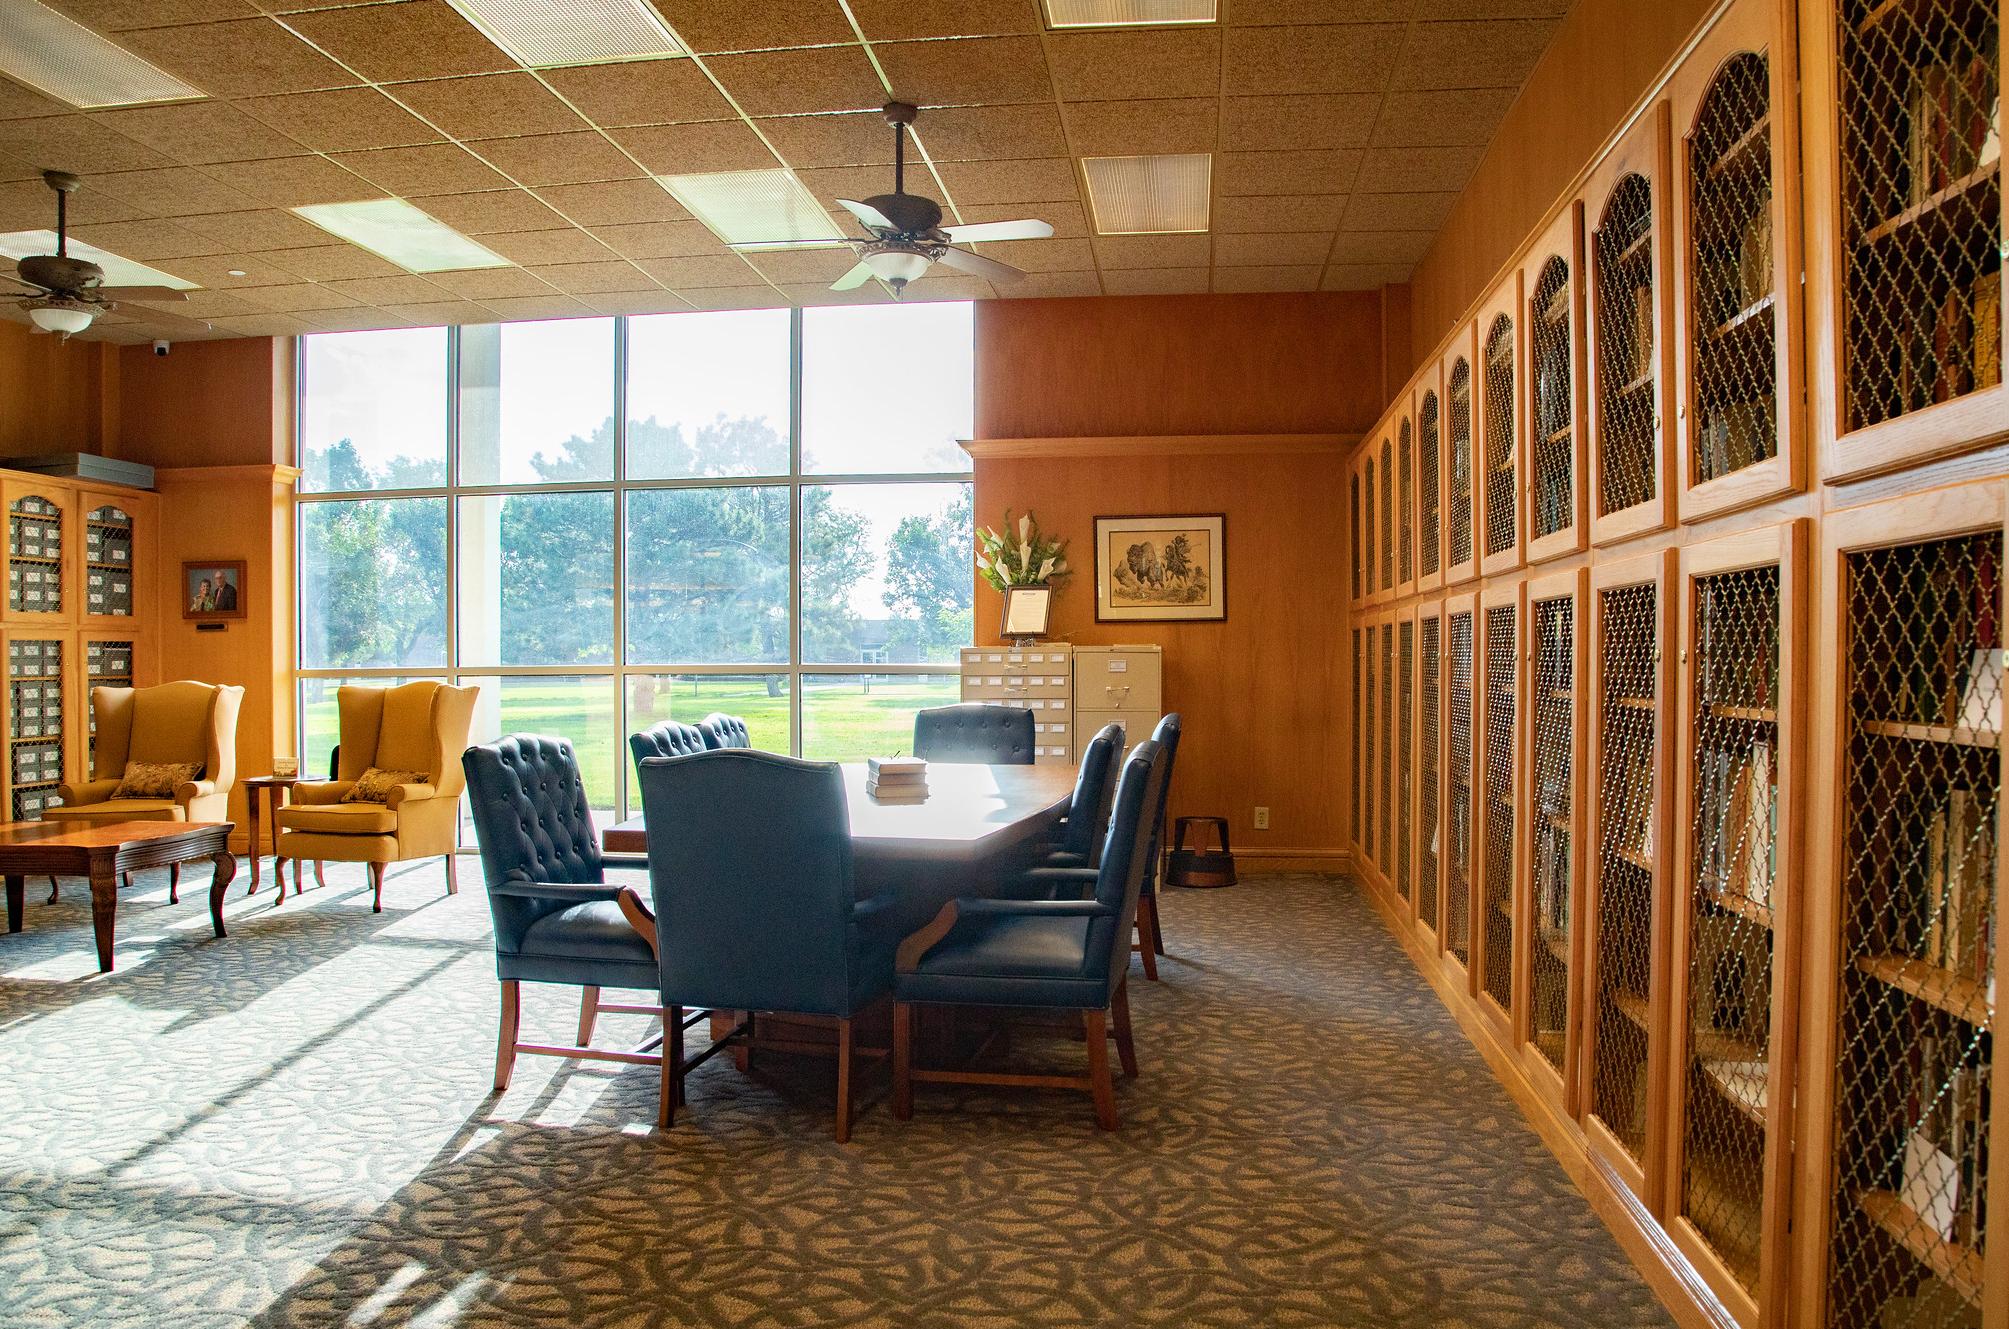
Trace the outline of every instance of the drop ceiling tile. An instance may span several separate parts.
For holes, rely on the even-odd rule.
[[[480,238],[480,243],[514,263],[524,266],[597,262],[611,259],[612,253],[591,235],[575,226],[561,229],[485,235]]]
[[[0,141],[7,153],[32,165],[36,170],[55,169],[87,174],[171,166],[173,162],[155,150],[81,114],[36,118],[0,124]]]
[[[261,313],[260,307],[228,292],[205,290],[185,291],[185,300],[174,304],[173,312],[198,320],[212,320],[219,317]],[[144,306],[138,306],[129,311],[134,318],[143,318],[145,314],[138,312]]]
[[[734,108],[693,60],[681,57],[546,70],[543,77],[587,119],[604,128],[734,118]]]
[[[1094,296],[1103,293],[1099,275],[1093,271],[1053,271],[1049,272],[1029,272],[1023,280],[996,284],[997,293],[1004,298],[1041,298]]]
[[[1308,150],[1284,152],[1244,152],[1223,154],[1216,160],[1215,189],[1222,196],[1292,195],[1345,192],[1351,188],[1363,154],[1354,150]]]
[[[757,275],[748,263],[735,255],[652,258],[640,261],[639,266],[669,287],[682,293],[687,289],[715,286],[744,286],[757,279]]]
[[[1227,90],[1240,94],[1318,94],[1378,92],[1386,88],[1398,54],[1403,50],[1404,25],[1363,23],[1267,28],[1236,28],[1228,32],[1225,61]]]
[[[392,303],[417,303],[439,300],[444,292],[424,278],[411,274],[341,280],[327,283],[333,291],[359,299],[365,303],[380,306]]]
[[[558,319],[590,316],[595,312],[582,302],[564,295],[501,298],[483,302],[503,321]]]
[[[1374,129],[1373,144],[1378,147],[1489,144],[1504,114],[1518,94],[1518,87],[1500,88],[1396,92],[1388,94]]]
[[[1044,272],[1089,271],[1095,267],[1095,254],[1089,241],[1081,238],[1069,239],[1047,238],[1034,240],[983,242],[974,248],[983,255],[1009,264],[1029,273]]]
[[[0,231],[54,228],[57,210],[54,193],[38,178],[0,183]],[[69,196],[68,211],[70,224],[75,227],[139,219],[149,215],[147,209],[114,197],[89,184]]]
[[[862,45],[855,44],[718,56],[706,59],[708,69],[746,114],[753,116],[784,115],[873,109],[886,103],[884,88]]]
[[[1080,201],[1047,200],[1037,206],[1038,218],[1052,225],[1055,239],[1087,238],[1090,232],[1086,210]],[[963,220],[970,223],[1019,219],[1027,216],[1031,210],[1023,205],[979,205],[959,204]]]
[[[814,167],[872,165],[890,166],[894,158],[894,134],[879,111],[834,114],[768,117],[754,122],[785,162],[794,167]]]
[[[4,78],[0,78],[0,120],[8,120],[75,113],[75,108],[45,96],[33,90]]]
[[[511,182],[455,143],[437,143],[342,154],[334,159],[344,167],[389,193],[407,198],[444,193],[456,194],[509,188]]]
[[[415,326],[430,327],[488,323],[495,321],[496,315],[493,310],[481,304],[464,300],[450,300],[412,303],[391,303],[382,307],[387,314],[404,320]]]
[[[1107,271],[1113,269],[1204,267],[1211,262],[1212,238],[1204,233],[1174,235],[1096,236],[1093,245],[1099,267]]]
[[[1491,20],[1487,21],[1419,23],[1413,26],[1394,66],[1391,89],[1520,87],[1554,36],[1560,23],[1552,20]]]
[[[1347,230],[1338,234],[1329,257],[1329,266],[1392,265],[1407,267],[1420,260],[1434,239],[1434,233],[1427,231],[1369,231]]]
[[[1424,230],[1435,232],[1442,224],[1457,196],[1454,192],[1436,193],[1390,193],[1357,195],[1352,200],[1342,221],[1343,229],[1359,231],[1388,230]]]
[[[1009,36],[936,41],[891,42],[874,46],[874,51],[897,97],[924,107],[1049,101],[1054,95],[1040,43],[1035,37]]]
[[[1384,102],[1380,94],[1328,94],[1237,96],[1223,99],[1221,146],[1226,151],[1286,150],[1366,146]]]
[[[644,316],[653,314],[690,312],[690,305],[672,292],[658,288],[643,290],[597,293],[587,296],[585,302],[598,313],[608,315]]]
[[[318,283],[294,283],[250,288],[237,292],[246,300],[276,312],[297,313],[308,311],[357,307],[363,302]]]
[[[611,135],[652,174],[704,173],[771,168],[777,165],[774,155],[743,120],[730,120],[681,124],[641,126],[610,131]]]
[[[1557,17],[1567,12],[1574,0],[1235,0],[1225,16],[1230,24],[1238,26],[1390,20],[1433,20],[1499,17]]]
[[[560,133],[587,128],[584,120],[529,74],[507,73],[463,78],[392,84],[385,91],[452,137],[468,139]]]
[[[119,44],[215,97],[244,97],[348,87],[362,80],[269,17],[254,18],[122,32]]]
[[[1054,84],[1061,101],[1135,98],[1217,97],[1221,87],[1222,49],[1219,31],[1211,26],[1146,30],[1054,33],[1046,40]]]
[[[52,6],[80,22],[106,33],[182,24],[205,23],[256,16],[259,10],[248,0],[47,0]]]
[[[340,152],[438,142],[439,134],[380,92],[370,87],[248,99],[238,104],[251,115],[319,152]]]
[[[1237,234],[1216,236],[1213,250],[1215,268],[1266,266],[1321,266],[1326,263],[1333,239],[1331,231],[1301,233]]]
[[[789,283],[776,290],[771,289],[767,303],[777,307],[793,304],[807,308],[843,305],[893,303],[893,298],[887,288],[876,282],[868,282],[860,286],[844,291],[831,290],[828,284],[814,283]]]
[[[287,22],[316,46],[375,82],[445,77],[516,69],[518,64],[443,0],[411,0],[407,2],[327,9],[292,16]]]
[[[1177,268],[1138,269],[1113,271],[1105,268],[1101,275],[1103,289],[1110,295],[1147,295],[1204,293],[1210,290],[1210,270],[1204,266]]]
[[[1110,156],[1185,153],[1209,153],[1215,150],[1218,134],[1218,98],[1187,98],[1063,103],[1062,110],[1074,156]]]
[[[245,257],[269,260],[313,284],[342,279],[398,275],[403,271],[381,257],[353,245],[325,243],[332,237],[316,228],[308,227],[320,242],[262,252],[249,252]]]
[[[1073,200],[1081,197],[1073,162],[1065,157],[1027,160],[963,162],[945,163],[940,169],[944,183],[959,204],[1027,204],[1051,200]]]
[[[839,226],[848,234],[856,234],[855,224],[830,202],[836,198],[862,199],[886,192],[891,186],[890,174],[883,167],[837,167],[833,168],[815,168],[797,171],[798,178],[825,207],[839,218]],[[935,178],[925,169],[911,163],[906,180],[906,192],[942,202],[942,191]]]
[[[93,120],[128,138],[139,141],[180,162],[197,165],[220,161],[287,156],[304,151],[303,145],[227,103],[209,100],[98,112]]]
[[[72,234],[88,243],[139,261],[153,263],[158,261],[221,254],[228,247],[209,236],[168,221],[149,219],[71,227]]]
[[[750,285],[696,288],[675,293],[695,310],[720,310],[787,307],[789,299],[770,285]]]
[[[909,0],[850,0],[850,7],[868,41],[885,42],[914,39],[1039,33],[1043,24],[1038,0],[930,0],[927,4]]]
[[[960,301],[991,298],[996,292],[989,282],[963,275],[930,275],[904,288],[901,298],[909,303],[928,301]]]
[[[851,269],[858,261],[855,252],[845,249],[789,251],[748,254],[747,259],[757,271],[773,283],[831,283]]]
[[[274,250],[326,246],[331,238],[329,233],[289,212],[275,209],[267,209],[185,217],[180,224],[189,230],[212,237],[224,245],[224,252],[258,252]],[[312,281],[320,279],[283,260],[276,260]]]
[[[1385,285],[1407,281],[1413,272],[1413,264],[1388,264],[1334,263],[1325,268],[1319,290],[1373,290]]]
[[[554,292],[550,286],[520,267],[506,267],[427,274],[427,281],[462,298],[483,301],[493,298],[535,296],[548,296]]]
[[[470,142],[465,146],[523,185],[538,186],[636,178],[643,172],[630,157],[598,133],[582,132],[514,138],[483,139]]]
[[[760,0],[757,4],[743,0],[679,0],[659,6],[679,37],[695,52],[706,54],[852,42],[856,39],[837,0]]]
[[[383,196],[383,189],[324,156],[305,155],[271,159],[217,164],[204,168],[204,173],[238,189],[259,202],[286,208],[322,203],[364,200]]]
[[[298,276],[269,261],[232,254],[187,257],[155,264],[164,271],[205,288],[243,293],[241,288],[262,287],[297,283]],[[243,276],[233,276],[232,272],[241,272]]]
[[[467,235],[545,230],[564,226],[566,221],[528,190],[511,188],[421,197],[414,200],[415,204],[437,219]]]
[[[1213,204],[1212,229],[1218,234],[1261,232],[1291,232],[1330,231],[1338,225],[1345,208],[1348,196],[1343,195],[1283,195],[1219,198]]]
[[[1355,191],[1361,193],[1461,191],[1484,152],[1482,144],[1470,146],[1382,148],[1368,150],[1356,180]]]
[[[689,256],[727,252],[715,235],[698,221],[671,222],[616,225],[592,228],[592,233],[617,252],[630,259]]]
[[[1304,266],[1261,266],[1216,268],[1212,288],[1215,292],[1262,292],[1305,291],[1317,289],[1322,273],[1318,265]]]
[[[168,167],[149,170],[98,174],[92,177],[93,186],[153,216],[168,217],[252,209],[264,202],[228,186],[193,167]]]
[[[325,331],[358,331],[403,328],[414,325],[381,309],[366,305],[347,310],[313,311],[309,320]]]
[[[935,162],[993,159],[1003,152],[1030,157],[1065,157],[1071,155],[1057,108],[1050,104],[1024,103],[1007,105],[936,108],[925,113],[919,125],[921,142]]]
[[[301,335],[319,330],[317,325],[290,315],[275,313],[251,313],[232,317],[221,317],[213,320],[216,329],[244,337],[277,337]]]
[[[536,191],[543,200],[577,225],[585,227],[686,220],[689,215],[657,180],[645,179],[556,186]]]

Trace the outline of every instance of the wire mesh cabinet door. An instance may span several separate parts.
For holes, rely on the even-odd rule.
[[[1365,683],[1364,629],[1356,623],[1352,630],[1351,681],[1350,691],[1351,741],[1353,751],[1349,830],[1349,844],[1357,872],[1365,862],[1365,840],[1363,826],[1367,797],[1363,718]]]
[[[1528,581],[1522,639],[1522,739],[1527,775],[1521,870],[1526,881],[1524,1060],[1532,1083],[1573,1118],[1579,1116],[1577,1067],[1582,1043],[1583,1005],[1579,980],[1583,970],[1586,813],[1584,809],[1587,571],[1580,569]]]
[[[1586,465],[1585,297],[1582,200],[1573,200],[1535,243],[1521,270],[1528,365],[1526,443],[1523,453],[1527,562],[1536,563],[1582,551],[1588,540]]]
[[[1477,832],[1475,901],[1477,962],[1476,989],[1482,996],[1480,1009],[1496,1019],[1508,1047],[1525,1041],[1521,1026],[1527,981],[1521,956],[1527,932],[1521,878],[1523,759],[1519,713],[1522,701],[1521,640],[1523,621],[1522,585],[1489,586],[1480,596],[1478,608],[1478,715]]]
[[[1372,604],[1378,597],[1381,587],[1378,580],[1379,560],[1378,527],[1378,474],[1375,450],[1371,445],[1364,448],[1359,464],[1361,479],[1363,531],[1363,597]]]
[[[1523,504],[1523,478],[1526,452],[1525,411],[1528,381],[1521,307],[1521,274],[1516,268],[1482,307],[1477,323],[1478,340],[1476,451],[1478,483],[1477,535],[1482,575],[1491,576],[1521,567],[1527,526]]]
[[[1396,632],[1399,612],[1386,611],[1380,624],[1378,662],[1380,732],[1379,736],[1380,764],[1376,773],[1377,791],[1378,841],[1381,847],[1379,862],[1384,886],[1392,886],[1396,877],[1398,857],[1396,835],[1398,827],[1396,812],[1399,795],[1395,785],[1396,709]]]
[[[1914,1329],[2009,1323],[2009,1243],[1992,1233],[2009,1179],[2009,1074],[1993,1041],[2009,960],[2000,938],[2004,859],[1999,850],[2003,699],[2003,486],[1995,481],[1829,514],[1821,532],[1818,650],[1830,666],[1819,669],[1814,719],[1820,783],[1809,828],[1808,956],[1796,1224],[1801,1281],[1793,1290],[1809,1325]]]
[[[1350,599],[1356,606],[1362,602],[1364,592],[1362,583],[1364,530],[1362,522],[1360,479],[1358,470],[1349,470],[1348,480],[1349,502],[1349,527]]]
[[[1808,262],[1811,393],[1824,479],[1851,478],[1981,446],[2009,436],[2009,386],[2004,383],[2003,197],[1999,107],[2003,86],[2000,0],[1823,0],[1801,14],[1803,106],[1807,107],[1806,234],[1828,241]]]
[[[1363,863],[1363,877],[1378,885],[1383,878],[1380,869],[1382,848],[1377,832],[1380,821],[1381,790],[1377,778],[1379,772],[1380,732],[1378,703],[1380,691],[1379,646],[1379,619],[1371,617],[1365,627],[1361,679],[1364,707],[1362,734],[1363,761],[1359,777],[1366,794],[1363,833],[1366,850]]]
[[[1416,836],[1417,876],[1416,918],[1434,953],[1441,947],[1444,849],[1443,826],[1443,692],[1443,615],[1441,602],[1427,601],[1417,607],[1417,762],[1418,766]]]
[[[1475,886],[1476,866],[1475,824],[1477,755],[1475,698],[1477,674],[1477,596],[1472,594],[1446,598],[1444,609],[1444,722],[1445,734],[1443,820],[1444,887],[1443,948],[1458,984],[1469,987],[1473,975],[1472,950],[1475,943]]]
[[[1670,1232],[1685,1255],[1742,1325],[1777,1323],[1784,1309],[1796,994],[1797,903],[1801,749],[1806,522],[1801,520],[1686,546],[1679,553],[1679,639],[1674,760],[1673,866],[1669,894],[1673,908],[1670,1117],[1667,1129]]]
[[[1444,584],[1443,543],[1443,417],[1440,363],[1434,360],[1421,370],[1410,391],[1416,428],[1417,542],[1417,567],[1416,592],[1427,594],[1440,590]]]
[[[1443,580],[1447,588],[1478,577],[1481,540],[1477,470],[1479,466],[1475,385],[1477,347],[1475,325],[1468,325],[1451,337],[1450,348],[1442,358],[1443,401]]]
[[[1416,523],[1417,499],[1415,428],[1406,392],[1398,401],[1399,411],[1394,428],[1396,477],[1395,486],[1396,596],[1404,598],[1415,594],[1418,584]]]
[[[1416,614],[1413,607],[1404,609],[1397,618],[1395,733],[1395,865],[1397,889],[1406,915],[1413,918],[1415,909],[1416,699],[1417,668],[1416,635]]]
[[[1800,386],[1801,340],[1795,58],[1791,43],[1778,37],[1783,8],[1763,0],[1742,0],[1705,34],[1673,78],[1669,91],[1676,133],[1675,268],[1680,515],[1685,522],[1742,508],[1803,488],[1806,482]]]
[[[1668,194],[1669,177],[1669,106],[1661,99],[1639,119],[1593,173],[1584,191],[1590,263],[1591,514],[1593,544],[1607,545],[1673,525],[1673,431],[1668,393],[1671,389]]]
[[[1673,554],[1669,552],[1606,563],[1591,570],[1592,714],[1588,789],[1593,791],[1585,986],[1588,997],[1584,1044],[1585,1127],[1592,1150],[1658,1217],[1665,1130],[1668,906],[1665,888],[1669,813],[1666,743],[1670,715],[1669,634]]]

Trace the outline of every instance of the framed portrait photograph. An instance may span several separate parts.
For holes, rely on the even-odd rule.
[[[1000,632],[1003,637],[1036,637],[1044,635],[1048,630],[1051,604],[1052,588],[1044,585],[1010,586],[1005,592],[1004,610]]]
[[[209,621],[242,619],[246,617],[246,562],[241,560],[184,561],[183,574],[182,618],[190,620]]]
[[[1096,616],[1098,621],[1220,621],[1226,618],[1224,515],[1096,517]]]

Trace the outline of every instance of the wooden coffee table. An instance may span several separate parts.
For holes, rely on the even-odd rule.
[[[80,875],[90,878],[93,922],[100,972],[113,970],[113,926],[119,882],[124,873],[211,857],[215,863],[209,903],[216,937],[225,937],[222,909],[225,893],[236,872],[236,859],[227,846],[234,823],[197,823],[153,821],[77,826],[56,822],[0,822],[0,874],[5,880],[8,933],[22,930],[26,876]]]

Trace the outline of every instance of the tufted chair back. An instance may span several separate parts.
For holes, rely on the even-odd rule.
[[[644,730],[630,735],[629,744],[638,772],[642,761],[650,757],[668,757],[689,756],[707,750],[708,744],[704,732],[696,726],[673,721],[662,721]]]
[[[743,718],[715,711],[704,718],[697,727],[703,733],[707,750],[751,749],[750,732]]]
[[[463,751],[462,761],[486,882],[493,884],[509,881],[572,884],[599,883],[605,879],[602,858],[574,749],[564,738],[516,733]],[[498,950],[515,952],[525,930],[539,917],[566,907],[564,903],[490,893]]]
[[[1182,716],[1175,712],[1163,716],[1153,731],[1152,739],[1163,747],[1165,755],[1165,774],[1155,807],[1151,812],[1151,836],[1149,846],[1149,860],[1146,866],[1145,889],[1155,894],[1166,814],[1182,729]]]
[[[923,710],[914,717],[914,756],[950,764],[1032,764],[1034,760],[1034,715],[1029,709],[963,704]]]
[[[1096,977],[1106,980],[1110,993],[1128,970],[1132,923],[1136,916],[1153,838],[1151,820],[1153,810],[1162,805],[1162,792],[1170,771],[1169,752],[1153,739],[1135,747],[1122,767],[1093,897],[1112,912],[1095,920],[1089,936],[1086,962]]]
[[[1084,749],[1065,825],[1058,849],[1063,852],[1080,856],[1083,863],[1094,867],[1106,833],[1117,785],[1117,767],[1124,731],[1121,725],[1109,724],[1097,732]]]

